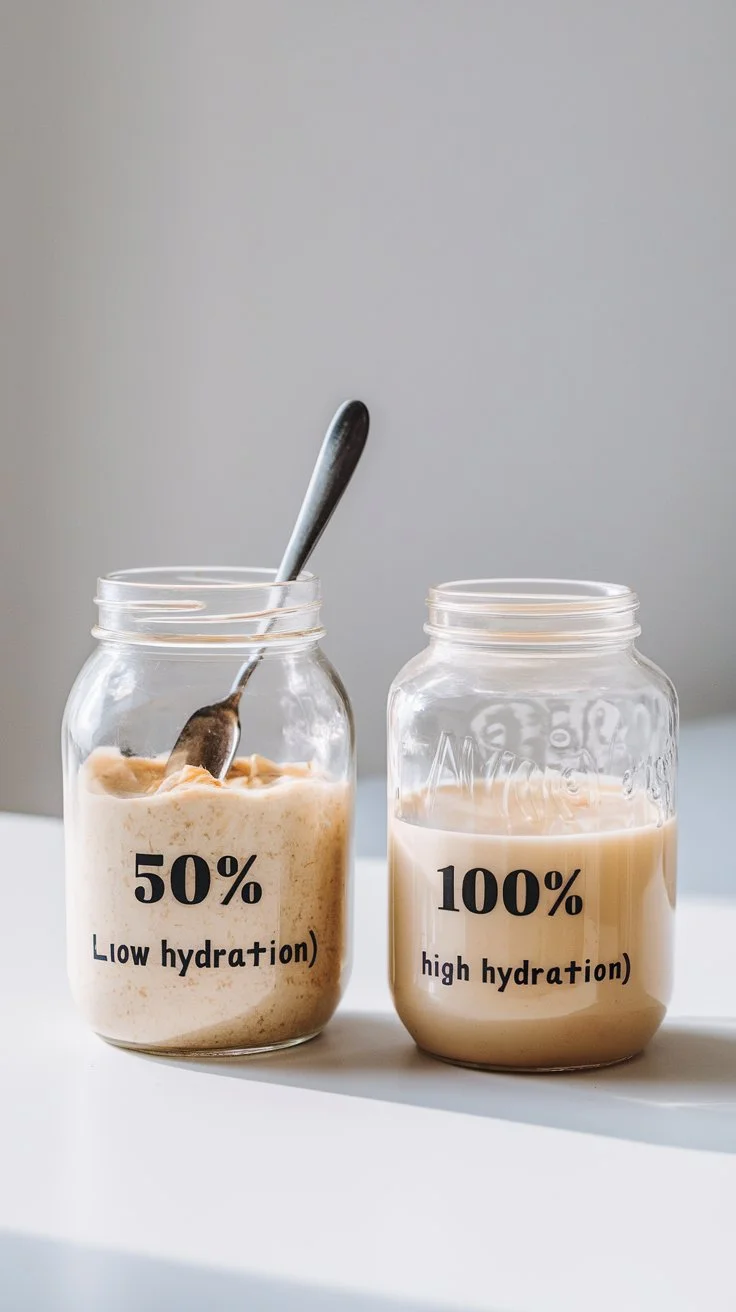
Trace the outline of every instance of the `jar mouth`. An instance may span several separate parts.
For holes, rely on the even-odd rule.
[[[92,631],[94,637],[139,643],[183,646],[218,645],[236,646],[257,643],[266,646],[305,639],[316,640],[324,634],[320,619],[321,589],[319,578],[305,571],[294,582],[276,583],[276,569],[226,566],[175,566],[167,567],[145,567],[113,572],[97,580],[98,621]]]
[[[579,580],[491,578],[456,580],[431,587],[427,601],[430,615],[424,629],[430,636],[458,641],[501,644],[508,646],[597,646],[630,643],[641,631],[636,619],[639,602],[635,593],[624,585]]]

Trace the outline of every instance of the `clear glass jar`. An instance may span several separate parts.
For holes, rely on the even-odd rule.
[[[394,682],[389,700],[390,975],[396,1011],[420,1048],[447,1060],[480,1067],[545,1070],[605,1065],[627,1059],[643,1048],[661,1024],[671,993],[676,861],[677,698],[668,678],[636,650],[638,598],[624,586],[552,580],[472,580],[442,585],[429,592],[428,648],[408,663]]]
[[[321,1031],[338,1004],[349,974],[351,849],[354,796],[354,731],[348,698],[338,676],[321,650],[320,585],[310,574],[291,584],[275,585],[273,570],[194,568],[118,572],[98,582],[97,648],[82,670],[69,697],[63,729],[69,975],[76,1004],[90,1026],[116,1044],[155,1052],[212,1054],[259,1052],[303,1042]],[[223,784],[191,767],[163,783],[165,761],[184,723],[195,709],[225,697],[237,671],[257,647],[264,655],[243,693],[240,708],[242,734],[238,756]]]

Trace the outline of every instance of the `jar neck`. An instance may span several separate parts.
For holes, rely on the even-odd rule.
[[[254,643],[239,641],[222,642],[215,640],[200,642],[162,640],[119,633],[101,632],[96,625],[91,632],[101,649],[133,649],[143,658],[158,660],[165,659],[168,665],[172,662],[201,661],[204,655],[208,660],[222,660],[229,668],[234,660],[239,664],[248,659],[257,649],[262,662],[281,660],[287,657],[312,654],[321,651],[319,636],[306,636],[301,638],[281,639]]]
[[[514,645],[510,643],[495,643],[491,641],[474,642],[430,635],[428,644],[429,650],[440,659],[448,659],[470,663],[491,660],[495,663],[504,662],[515,665],[553,660],[578,661],[593,660],[606,656],[635,656],[637,650],[634,641],[591,644],[546,644],[539,642]]]
[[[588,656],[603,652],[632,651],[641,628],[636,621],[638,599],[632,591],[620,585],[562,580],[541,580],[486,579],[451,582],[431,589],[428,600],[429,617],[425,629],[432,647],[448,646],[518,658]]]
[[[319,579],[304,572],[296,581],[276,583],[274,570],[225,567],[221,568],[183,567],[123,571],[98,579],[98,622],[92,634],[101,640],[132,645],[173,648],[179,650],[262,648],[264,656],[316,645],[324,634],[320,616],[321,594]]]

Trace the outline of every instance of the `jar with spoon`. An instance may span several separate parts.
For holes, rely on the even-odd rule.
[[[349,700],[338,675],[322,651],[321,584],[303,569],[351,476],[367,437],[368,417],[363,404],[353,401],[339,411],[330,428],[280,570],[240,568],[141,569],[113,574],[98,581],[97,649],[81,672],[69,697],[63,728],[68,964],[72,992],[81,1014],[102,1037],[123,1046],[161,1053],[215,1055],[261,1052],[302,1042],[320,1032],[337,1006],[349,974],[351,847],[354,795],[354,732]]]

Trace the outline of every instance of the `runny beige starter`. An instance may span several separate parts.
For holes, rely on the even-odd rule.
[[[164,761],[123,756],[112,748],[96,749],[83,766],[67,826],[69,972],[75,1001],[93,1028],[113,1042],[145,1049],[190,1052],[258,1050],[309,1038],[323,1027],[338,1004],[347,964],[347,896],[351,802],[349,785],[328,780],[308,765],[276,765],[257,757],[237,760],[222,785],[204,771],[189,768],[164,781]]]
[[[608,1064],[631,1056],[643,1048],[662,1022],[671,991],[675,877],[676,830],[673,818],[662,823],[647,797],[623,798],[620,787],[604,787],[563,816],[541,790],[508,791],[501,785],[475,788],[472,798],[456,787],[438,788],[429,805],[425,793],[404,801],[400,818],[392,818],[390,840],[392,988],[398,1014],[420,1047],[449,1060],[489,1067],[544,1069]]]

